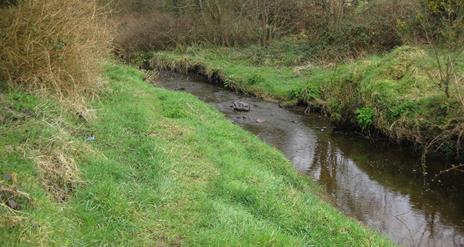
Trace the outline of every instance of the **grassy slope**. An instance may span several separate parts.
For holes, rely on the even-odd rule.
[[[191,246],[391,246],[389,242],[344,216],[315,195],[320,192],[315,185],[297,173],[283,155],[225,119],[219,112],[190,95],[154,88],[143,81],[138,71],[120,66],[109,66],[107,74],[110,79],[109,88],[94,105],[97,111],[97,120],[87,123],[67,111],[54,101],[41,99],[18,92],[10,92],[0,95],[0,174],[16,174],[16,179],[1,179],[2,189],[9,183],[30,194],[34,201],[28,203],[16,197],[23,207],[22,211],[14,213],[0,206],[0,238],[5,246],[138,246],[186,245]],[[75,164],[79,169],[69,176],[80,179],[50,180],[50,172],[44,171],[44,164],[55,164],[56,169]],[[68,188],[54,195],[67,195],[67,201],[58,203],[45,188]],[[96,142],[86,142],[84,138],[92,133],[97,137]],[[38,159],[52,162],[36,163]]]
[[[421,48],[401,47],[388,54],[381,56],[374,56],[342,65],[325,67],[315,66],[297,56],[290,45],[284,47],[280,44],[277,48],[265,49],[253,47],[241,49],[233,48],[216,48],[204,49],[192,48],[180,51],[154,53],[154,66],[177,69],[183,71],[200,66],[205,67],[206,74],[218,73],[223,77],[228,85],[264,97],[272,97],[282,100],[299,100],[321,109],[330,115],[333,121],[337,123],[355,125],[368,131],[373,128],[394,139],[407,140],[420,145],[442,133],[450,133],[444,140],[443,151],[453,151],[457,136],[461,129],[463,110],[457,92],[463,93],[461,88],[451,87],[452,96],[448,100],[435,83],[430,80],[427,71],[435,73],[436,69],[430,56]],[[462,57],[458,69],[464,74],[464,62]],[[296,66],[303,63],[307,66]]]

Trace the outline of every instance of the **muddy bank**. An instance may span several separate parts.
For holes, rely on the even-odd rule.
[[[163,87],[188,92],[213,105],[233,121],[283,152],[293,163],[298,170],[319,182],[339,208],[346,214],[356,218],[372,228],[386,235],[399,244],[405,246],[464,246],[464,197],[461,192],[464,188],[464,182],[458,174],[452,174],[432,180],[422,175],[419,157],[411,155],[410,149],[384,142],[375,143],[345,132],[336,131],[331,123],[317,114],[306,115],[302,114],[303,109],[288,110],[280,107],[275,103],[263,101],[257,98],[234,93],[217,86],[203,82],[198,78],[181,76],[174,74],[164,74],[161,81]],[[251,108],[249,112],[237,112],[232,108],[235,101],[249,102]],[[428,162],[429,167],[442,167],[448,165],[438,160]]]

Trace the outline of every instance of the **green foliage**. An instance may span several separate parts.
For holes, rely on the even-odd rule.
[[[356,111],[356,120],[359,126],[364,130],[366,130],[372,127],[374,122],[375,112],[371,107],[364,107],[357,110]]]
[[[0,208],[0,225],[0,237],[4,246],[28,246],[32,243],[43,246],[154,246],[158,245],[205,246],[380,246],[393,246],[388,241],[353,220],[346,217],[315,195],[321,191],[314,183],[298,173],[282,154],[226,119],[221,113],[191,95],[157,88],[143,81],[143,75],[135,69],[112,65],[107,68],[106,74],[110,82],[106,91],[93,103],[98,115],[96,121],[85,123],[57,103],[53,104],[42,99],[17,92],[0,97],[0,109],[18,104],[24,113],[29,109],[35,109],[35,114],[0,125],[0,174],[15,172],[19,190],[29,193],[34,200],[33,207],[27,207],[13,215]],[[80,155],[74,157],[85,184],[76,188],[66,202],[60,203],[51,198],[42,183],[34,160],[27,158],[38,154],[27,152],[42,143],[38,139],[54,140],[64,134],[60,130],[62,126],[71,130],[70,141],[81,144],[88,134],[96,135],[96,140],[75,147]],[[4,112],[0,110],[0,121]]]
[[[398,105],[392,107],[391,111],[386,114],[388,114],[387,116],[390,121],[393,121],[400,118],[404,115],[407,115],[404,117],[412,118],[414,117],[419,109],[418,110],[418,105],[416,102],[412,101],[405,101],[407,102],[402,102]]]

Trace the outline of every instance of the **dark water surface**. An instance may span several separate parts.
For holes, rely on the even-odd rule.
[[[327,120],[315,114],[306,116],[297,110],[282,109],[277,104],[263,101],[255,98],[234,93],[220,87],[181,75],[167,74],[162,76],[161,86],[176,90],[184,90],[215,106],[233,121],[283,152],[293,163],[298,170],[310,176],[324,187],[336,206],[346,214],[356,218],[368,226],[391,238],[395,242],[403,246],[464,246],[464,177],[450,174],[436,178],[434,182],[426,186],[418,157],[412,154],[409,149],[385,143],[375,143],[354,135],[335,131]],[[236,99],[248,102],[251,106],[251,111],[244,113],[234,112],[231,106]],[[438,160],[429,163],[428,167],[443,167],[446,162]]]

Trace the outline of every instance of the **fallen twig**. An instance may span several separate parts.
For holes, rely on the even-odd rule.
[[[450,168],[445,170],[440,171],[439,173],[435,175],[434,179],[435,179],[440,176],[446,173],[453,171],[464,172],[464,169],[460,169],[463,168],[464,168],[464,164],[459,164],[461,165],[454,165]]]

